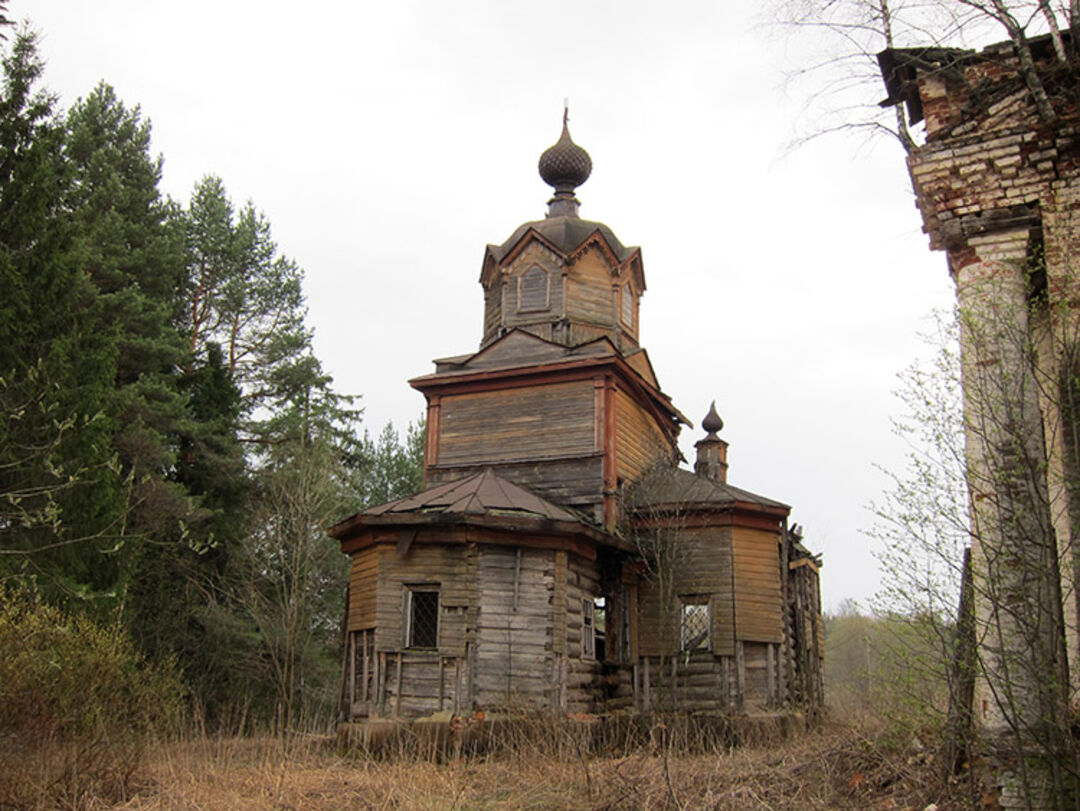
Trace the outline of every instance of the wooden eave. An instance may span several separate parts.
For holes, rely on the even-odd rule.
[[[494,246],[488,245],[485,250],[479,282],[486,289],[497,275],[499,266],[493,254],[492,249]]]
[[[631,268],[632,277],[638,286],[638,291],[639,295],[645,291],[647,287],[646,285],[643,266],[643,262],[640,247],[634,249],[627,261],[627,265]]]
[[[645,291],[645,282],[640,247],[634,247],[624,260],[620,260],[617,252],[599,228],[594,229],[579,244],[569,251],[564,251],[552,241],[534,228],[530,227],[510,250],[498,261],[495,256],[495,249],[499,246],[491,245],[486,246],[480,277],[481,284],[487,284],[496,268],[504,268],[512,264],[523,251],[535,240],[566,262],[576,261],[591,245],[597,245],[616,275],[622,273],[624,269],[631,269],[640,292]]]
[[[638,347],[638,348],[624,356],[631,367],[634,368],[633,358],[640,358],[644,361],[643,368],[647,370],[648,374],[639,371],[644,380],[652,386],[658,387],[658,379],[648,354],[644,347]]]
[[[680,527],[739,526],[779,531],[783,520],[790,514],[790,508],[783,505],[769,505],[737,500],[728,502],[698,502],[674,504],[654,504],[636,511],[632,509],[628,511],[631,526],[641,527],[664,526],[672,518],[676,519]]]
[[[620,275],[625,263],[620,261],[613,248],[599,229],[595,229],[569,254],[568,259],[574,261],[581,257],[591,246],[596,245],[611,269],[613,275]],[[640,249],[635,249],[635,254]]]
[[[455,528],[468,527],[492,533],[484,536],[485,542],[496,543],[511,534],[513,543],[526,543],[531,535],[536,540],[555,539],[587,541],[592,546],[605,546],[633,553],[634,547],[622,539],[581,522],[556,520],[522,516],[434,512],[429,514],[417,513],[371,515],[357,514],[330,528],[327,532],[341,543],[342,552],[350,554],[378,542],[389,542],[378,537],[380,530],[395,530],[398,537],[407,532],[416,533],[426,529],[449,530]]]
[[[536,241],[556,255],[565,261],[568,255],[552,241],[531,226],[513,247],[503,256],[502,260],[495,260],[493,249],[498,246],[488,245],[485,251],[485,268],[482,268],[481,281],[483,283],[487,260],[490,257],[495,263],[495,267],[500,268],[510,265],[528,246],[531,242]]]
[[[820,572],[818,563],[813,557],[807,557],[789,562],[789,571],[802,567],[809,567],[816,573]]]

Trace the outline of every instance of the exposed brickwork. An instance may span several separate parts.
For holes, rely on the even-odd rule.
[[[1057,119],[1049,122],[1040,116],[1008,42],[977,53],[945,50],[887,51],[880,58],[892,102],[906,101],[909,113],[925,119],[926,142],[909,155],[908,166],[931,248],[946,251],[960,306],[968,481],[972,499],[972,557],[976,583],[975,610],[979,633],[981,683],[976,685],[975,718],[991,736],[1046,723],[1047,707],[1064,698],[1051,684],[1065,684],[1059,642],[1065,636],[1073,702],[1080,693],[1080,626],[1077,530],[1080,525],[1080,500],[1069,467],[1065,437],[1075,428],[1062,401],[1062,383],[1074,376],[1080,341],[1080,319],[1072,305],[1080,302],[1080,120],[1075,67],[1055,64],[1048,43],[1032,43],[1039,71]],[[993,769],[1001,807],[1041,807],[1043,788],[1030,785],[1019,794],[1006,760]],[[1034,476],[1002,475],[1021,458]],[[1062,629],[1062,634],[1033,634],[1032,627]],[[1038,659],[1040,667],[1022,667]]]
[[[963,247],[967,237],[1037,218],[1039,208],[1054,207],[1055,197],[1074,187],[1080,178],[1080,141],[1075,102],[1064,93],[1054,99],[1060,120],[1050,128],[1042,125],[1008,48],[999,45],[951,63],[949,69],[918,75],[918,93],[925,119],[926,143],[909,157],[909,169],[932,248],[952,251]]]

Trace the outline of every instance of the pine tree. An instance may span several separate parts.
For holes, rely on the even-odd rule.
[[[94,286],[78,265],[76,230],[64,207],[73,176],[63,157],[63,128],[55,117],[53,96],[36,89],[42,70],[34,33],[20,31],[3,59],[3,88],[0,94],[0,287],[0,375],[3,379],[3,443],[0,447],[0,495],[33,490],[36,505],[21,504],[23,520],[3,522],[4,570],[40,576],[51,589],[69,595],[109,589],[114,573],[100,554],[122,530],[124,488],[113,462],[108,425],[102,414],[114,374],[115,350],[111,336],[96,329],[97,298]]]

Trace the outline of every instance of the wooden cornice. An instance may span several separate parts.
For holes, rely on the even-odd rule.
[[[409,385],[425,394],[442,396],[531,386],[541,382],[548,383],[587,379],[594,376],[599,371],[615,372],[617,379],[658,417],[665,417],[657,421],[672,439],[677,435],[677,423],[691,425],[690,421],[673,405],[669,399],[653,386],[618,354],[597,357],[573,358],[531,365],[471,371],[467,369],[426,375],[410,379]]]
[[[497,263],[499,267],[505,267],[511,265],[515,260],[528,246],[534,239],[557,256],[565,261],[567,257],[566,253],[561,250],[550,240],[531,226],[522,236],[514,247],[510,249],[504,257]]]
[[[671,526],[677,528],[734,526],[769,530],[780,532],[783,520],[790,514],[790,509],[782,506],[765,505],[746,501],[736,501],[715,504],[701,503],[671,505],[653,504],[641,512],[628,514],[630,527],[646,528]]]
[[[619,537],[582,523],[523,517],[453,513],[366,516],[359,514],[331,528],[328,533],[340,542],[343,553],[350,554],[379,543],[396,543],[408,535],[408,543],[438,543],[472,541],[495,544],[561,548],[589,558],[595,558],[597,546],[602,546],[630,553],[634,551],[633,545]]]

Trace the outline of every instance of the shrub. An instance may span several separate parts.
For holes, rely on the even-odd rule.
[[[143,659],[121,628],[103,625],[83,616],[72,615],[45,603],[25,588],[0,589],[0,807],[83,806],[93,797],[112,801],[128,795],[146,744],[155,737],[177,731],[182,709],[183,687],[173,662],[154,664]]]

